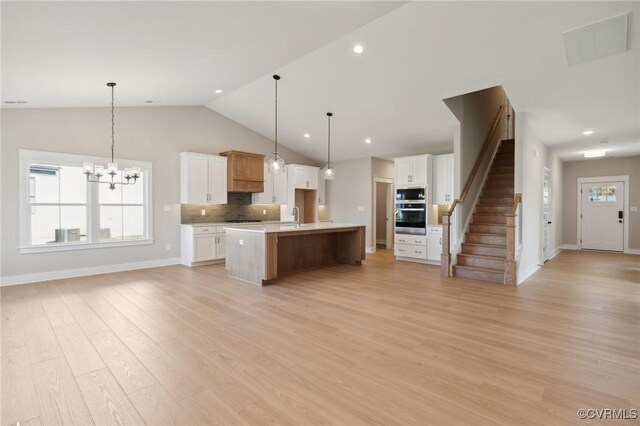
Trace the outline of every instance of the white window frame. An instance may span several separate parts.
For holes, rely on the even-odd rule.
[[[145,245],[153,244],[153,200],[152,196],[153,180],[153,164],[149,162],[121,159],[115,159],[120,168],[139,167],[144,174],[145,196],[144,202],[145,208],[145,238],[139,239],[112,241],[99,241],[99,215],[98,184],[88,183],[87,198],[88,219],[87,228],[87,242],[67,242],[31,245],[30,172],[31,163],[64,165],[81,167],[84,162],[91,162],[95,164],[106,164],[112,160],[109,158],[19,149],[20,225],[20,243],[19,250],[21,254],[118,247]]]

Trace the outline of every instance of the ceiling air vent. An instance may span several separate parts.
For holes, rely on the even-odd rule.
[[[563,37],[568,65],[573,65],[598,59],[617,54],[626,52],[628,49],[628,27],[630,12],[591,24],[563,33]]]

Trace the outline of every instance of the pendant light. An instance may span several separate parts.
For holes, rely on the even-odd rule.
[[[280,80],[280,75],[272,75],[275,82],[275,139],[274,137],[275,146],[274,153],[272,157],[267,160],[268,172],[271,173],[285,173],[285,163],[283,159],[278,155],[278,80]]]
[[[111,160],[106,167],[88,162],[83,163],[83,172],[86,176],[88,182],[103,184],[108,184],[110,189],[114,190],[117,185],[126,185],[135,184],[141,173],[140,167],[126,168],[122,173],[125,181],[116,182],[115,177],[121,172],[118,168],[118,164],[114,160],[115,137],[114,93],[115,82],[110,82],[106,85],[111,88]],[[100,179],[106,174],[110,176],[106,182]]]
[[[327,155],[327,161],[326,165],[322,168],[323,174],[325,180],[333,180],[335,176],[335,170],[331,162],[330,154],[330,150],[331,122],[331,117],[334,115],[330,112],[327,112],[328,122],[328,132]]]

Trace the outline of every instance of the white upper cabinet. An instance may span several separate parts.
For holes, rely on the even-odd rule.
[[[264,192],[252,194],[252,204],[269,204],[278,205],[287,204],[287,172],[286,168],[284,173],[273,174],[268,172],[268,167],[265,163],[264,172]]]
[[[430,175],[429,177],[432,155],[420,155],[416,156],[399,158],[394,159],[395,169],[396,186],[411,185],[429,185]]]
[[[402,158],[404,159],[399,159],[395,160],[396,185],[406,185],[411,183],[411,160],[407,158]]]
[[[293,165],[293,183],[295,189],[303,189],[318,190],[318,169],[317,167],[298,165]]]
[[[451,204],[453,201],[453,183],[454,179],[453,172],[453,162],[454,164],[453,154],[447,154],[443,155],[434,156],[434,170],[433,174],[434,196],[434,204]]]
[[[274,204],[283,205],[288,203],[287,190],[287,181],[288,171],[285,167],[285,172],[283,173],[273,174],[273,196]]]
[[[411,159],[411,183],[422,184],[428,184],[428,173],[430,172],[429,167],[428,156],[419,156]]]
[[[186,152],[180,153],[181,165],[181,204],[227,204],[227,157]]]
[[[324,174],[322,170],[318,170],[318,188],[317,192],[318,200],[318,205],[326,205],[326,181],[324,178]]]

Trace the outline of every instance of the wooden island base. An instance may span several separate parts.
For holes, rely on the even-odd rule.
[[[365,258],[365,227],[354,225],[320,224],[309,224],[296,227],[289,225],[268,225],[262,228],[246,229],[230,227],[226,229],[226,266],[229,276],[258,285],[272,282],[279,276],[306,269],[327,266],[338,263],[343,264],[360,265]]]

